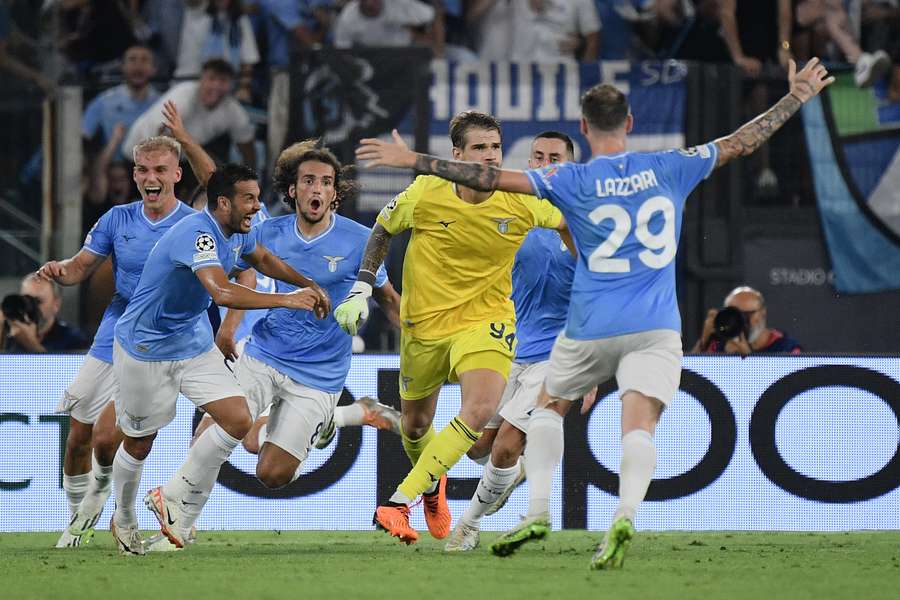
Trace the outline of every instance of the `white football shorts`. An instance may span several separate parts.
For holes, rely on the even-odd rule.
[[[56,408],[57,413],[67,413],[76,420],[82,423],[91,425],[95,424],[104,407],[114,399],[118,388],[112,364],[98,359],[90,355],[86,355],[84,361],[75,378],[66,389]]]
[[[188,359],[173,361],[140,361],[129,355],[116,341],[114,345],[114,370],[117,381],[121,382],[116,399],[116,409],[118,425],[127,436],[134,437],[143,437],[156,432],[173,420],[176,414],[176,404],[179,392],[199,407],[213,401],[231,397],[246,397],[220,351],[214,344],[207,352]]]
[[[249,409],[254,420],[269,410],[266,442],[271,443],[291,454],[302,463],[321,432],[333,418],[333,414],[341,393],[332,393],[314,389],[299,383],[273,367],[243,353],[239,358],[235,367],[235,375],[242,388],[246,391]]]
[[[533,363],[513,363],[498,413],[501,421],[505,420],[527,435],[528,423],[532,412],[536,405],[549,365],[549,360]],[[490,421],[493,423],[496,417]]]
[[[615,376],[618,383],[620,397],[631,390],[656,399],[667,405],[672,401],[680,383],[682,352],[681,336],[673,330],[661,329],[593,340],[572,340],[561,331],[554,344],[545,384],[549,396],[573,401],[580,399],[595,386]]]

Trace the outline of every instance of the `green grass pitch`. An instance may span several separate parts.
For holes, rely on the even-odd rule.
[[[556,532],[543,541],[524,546],[514,557],[501,559],[490,555],[486,547],[497,534],[483,533],[481,548],[463,555],[443,555],[443,544],[424,533],[418,544],[407,547],[377,532],[200,532],[197,545],[181,552],[152,553],[142,558],[118,556],[107,531],[98,531],[92,545],[81,549],[53,550],[57,534],[0,534],[0,596],[8,600],[23,598],[207,599],[246,598],[338,599],[363,598],[469,599],[536,598],[563,599],[592,598],[613,600],[687,598],[826,600],[841,598],[859,599],[900,598],[900,532],[861,532],[830,534],[792,533],[638,533],[622,571],[590,572],[587,564],[600,534],[581,531]]]

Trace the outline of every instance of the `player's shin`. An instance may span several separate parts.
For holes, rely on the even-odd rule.
[[[536,409],[529,420],[527,436],[528,440],[528,450],[525,454],[525,465],[529,491],[529,506],[527,516],[531,517],[549,513],[549,501],[553,475],[562,458],[564,446],[563,419],[559,414],[548,408]]]
[[[484,470],[468,509],[462,518],[463,522],[476,527],[486,512],[515,480],[519,472],[518,462],[509,468],[499,468],[494,466],[492,462],[488,462]]]
[[[79,507],[79,512],[83,515],[90,515],[97,514],[101,512],[109,496],[113,469],[113,465],[103,465],[98,462],[96,455],[92,455],[92,469],[90,473],[91,479],[84,497]]]
[[[116,506],[115,521],[122,528],[137,527],[137,521],[134,506],[138,488],[140,484],[144,461],[135,458],[129,454],[123,444],[118,450],[114,459],[112,472]]]
[[[422,437],[415,439],[410,438],[405,431],[401,431],[402,445],[413,466],[417,463],[424,450],[432,441],[436,435],[435,429],[431,426]]]
[[[644,498],[652,478],[656,463],[656,450],[652,436],[649,432],[642,429],[635,429],[625,434],[622,439],[622,455],[620,467],[619,503],[613,521],[624,517],[634,522],[635,514],[640,503]]]
[[[217,424],[205,430],[191,447],[185,460],[169,481],[162,488],[163,495],[172,502],[178,502],[185,517],[185,522],[180,525],[186,532],[193,526],[208,498],[216,482],[221,465],[227,460],[240,441],[230,435]]]
[[[395,495],[391,497],[391,502],[407,503],[414,499],[434,485],[445,474],[450,470],[479,438],[481,434],[467,425],[458,416],[453,418],[446,428],[435,436],[433,440],[426,446],[411,472],[407,476],[400,485]]]
[[[63,474],[63,487],[65,491],[70,511],[70,516],[75,514],[89,487],[91,476],[90,472],[76,475],[69,475]]]

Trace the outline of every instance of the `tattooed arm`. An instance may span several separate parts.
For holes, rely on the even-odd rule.
[[[530,181],[523,171],[502,169],[478,163],[442,159],[434,156],[416,153],[410,150],[395,129],[392,142],[376,139],[362,139],[356,153],[357,161],[369,161],[367,167],[385,166],[414,169],[422,174],[433,175],[479,191],[487,191],[500,190],[528,194],[534,194]]]
[[[380,266],[383,262],[387,254],[392,236],[380,223],[376,223],[368,239],[364,252],[357,279],[374,287],[376,278],[376,274]]]
[[[721,166],[738,157],[749,155],[764,143],[792,116],[797,112],[804,103],[812,98],[828,85],[834,81],[834,77],[829,77],[826,68],[820,64],[817,58],[812,58],[799,73],[793,60],[789,64],[789,73],[790,91],[771,108],[729,135],[715,140],[718,152],[717,167]]]

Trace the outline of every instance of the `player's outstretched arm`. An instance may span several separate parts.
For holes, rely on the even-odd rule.
[[[258,244],[253,252],[242,257],[258,271],[264,275],[296,286],[300,288],[307,288],[313,291],[319,298],[314,311],[319,319],[324,318],[331,312],[331,302],[327,292],[314,282],[298,272],[278,257],[271,253],[262,244]]]
[[[216,171],[216,165],[214,161],[187,131],[175,104],[172,100],[168,100],[163,107],[164,124],[170,131],[173,137],[180,143],[195,176],[200,184],[205,187],[212,173]]]
[[[356,281],[345,299],[336,307],[334,314],[336,321],[343,330],[350,335],[355,335],[368,316],[368,298],[373,295],[373,287],[376,281],[376,275],[387,254],[392,236],[381,224],[376,222],[368,239]]]
[[[50,261],[44,264],[37,272],[40,277],[57,282],[61,285],[73,285],[86,280],[102,263],[107,258],[83,249],[71,258],[60,261]]]
[[[375,138],[362,139],[356,151],[357,161],[367,161],[366,168],[381,166],[413,169],[422,174],[434,175],[470,188],[482,191],[490,191],[499,190],[518,193],[533,194],[533,189],[527,176],[522,171],[502,169],[477,163],[442,159],[434,156],[417,153],[410,150],[395,128],[392,133],[393,143]]]
[[[308,288],[303,288],[287,294],[260,292],[230,281],[221,266],[211,265],[196,270],[195,274],[216,304],[223,307],[241,309],[286,308],[312,311],[319,305],[320,297],[318,293]]]
[[[715,140],[718,152],[717,167],[721,166],[736,158],[751,154],[770,138],[785,122],[799,110],[803,103],[807,102],[835,80],[817,58],[811,58],[800,72],[796,72],[796,65],[793,60],[789,61],[789,77],[790,91],[768,110],[742,126],[732,134]]]

